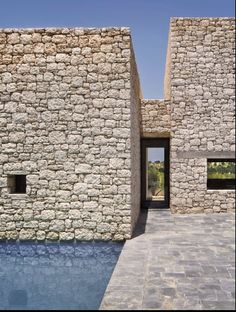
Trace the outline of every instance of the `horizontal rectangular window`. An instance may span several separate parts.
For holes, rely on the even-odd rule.
[[[235,159],[208,159],[207,162],[207,188],[210,189],[235,189]]]

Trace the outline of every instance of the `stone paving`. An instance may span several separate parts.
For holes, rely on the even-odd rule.
[[[109,309],[114,310],[188,310],[235,310],[235,213],[213,214],[172,215],[169,210],[151,210],[142,213],[133,239],[126,241],[123,249],[104,296],[100,309],[105,310]]]

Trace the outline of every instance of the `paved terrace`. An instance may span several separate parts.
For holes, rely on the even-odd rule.
[[[230,310],[235,308],[235,217],[234,213],[216,214],[178,215],[171,215],[168,210],[150,210],[141,215],[140,221],[133,239],[126,242],[104,296],[100,309],[124,310],[132,309],[136,310],[149,309],[183,310],[187,309],[194,310],[215,310],[219,309]]]

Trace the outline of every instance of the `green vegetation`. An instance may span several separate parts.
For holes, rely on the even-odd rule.
[[[211,179],[235,179],[235,162],[208,162],[208,178]]]
[[[160,161],[153,162],[149,161],[148,164],[148,188],[151,189],[152,194],[153,196],[160,195],[164,195],[164,162],[158,162]]]

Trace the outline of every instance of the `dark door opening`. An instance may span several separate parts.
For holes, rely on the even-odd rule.
[[[165,138],[159,139],[147,138],[141,140],[141,188],[142,208],[169,208],[169,139]]]

